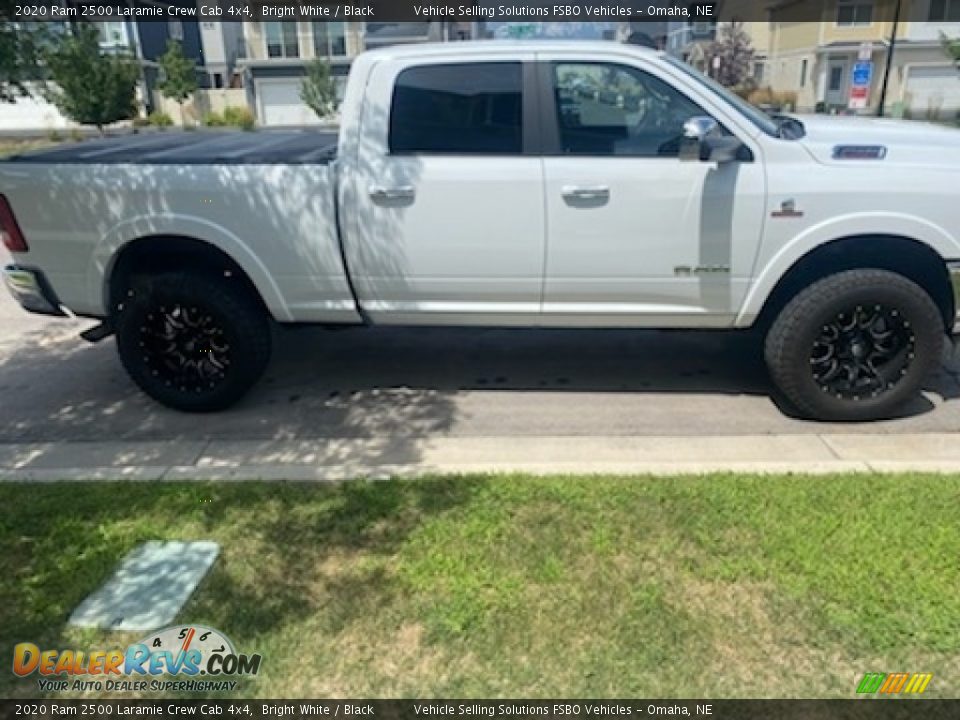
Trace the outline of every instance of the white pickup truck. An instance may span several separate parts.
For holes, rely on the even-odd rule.
[[[616,44],[536,41],[404,46],[365,53],[355,60],[347,86],[339,137],[309,131],[241,133],[160,133],[85,143],[25,154],[0,163],[0,229],[16,263],[5,271],[7,284],[26,310],[103,318],[95,338],[115,333],[121,360],[138,387],[163,404],[191,412],[221,409],[238,400],[263,373],[270,355],[272,323],[761,329],[772,381],[801,414],[817,419],[861,420],[886,416],[918,391],[955,329],[960,251],[960,131],[925,124],[850,118],[767,116],[685,65],[654,51]]]

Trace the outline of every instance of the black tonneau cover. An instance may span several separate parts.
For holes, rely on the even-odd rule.
[[[8,157],[5,162],[57,164],[328,164],[336,155],[337,133],[306,130],[268,131],[218,131],[198,130],[193,132],[175,131],[142,133],[68,144]]]

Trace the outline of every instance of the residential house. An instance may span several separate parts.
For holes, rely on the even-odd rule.
[[[954,117],[960,109],[960,75],[940,47],[939,35],[960,36],[960,0],[901,0],[894,50],[891,58],[891,41],[894,31],[897,0],[825,0],[820,22],[810,22],[808,9],[795,0],[785,0],[772,8],[766,82],[775,90],[795,91],[798,96],[797,110],[808,111],[875,113],[878,108],[886,66],[890,62],[885,108],[886,114],[901,114],[933,119]],[[853,93],[855,65],[863,78],[864,69],[869,73],[866,97],[858,106]]]
[[[716,41],[724,26],[734,21],[741,15],[736,6],[745,4],[744,0],[737,3],[729,0],[720,4],[717,13],[719,18],[728,18],[721,20],[691,20],[682,22],[672,21],[667,23],[662,47],[667,53],[690,64],[705,73],[712,74],[715,70],[710,66],[709,46]],[[750,70],[750,76],[758,86],[764,83],[769,42],[769,26],[767,22],[745,21],[742,26],[749,37],[754,51],[753,65]],[[755,5],[751,7],[743,7],[743,16],[751,16],[756,14]],[[756,0],[745,0],[749,4]]]
[[[375,23],[350,22],[256,21],[242,23],[243,33],[237,67],[243,72],[248,101],[261,125],[270,126],[317,124],[319,120],[300,98],[300,91],[308,63],[318,57],[326,59],[329,63],[341,97],[352,60],[362,51],[390,45],[432,41],[449,41],[470,39],[474,34],[473,23],[441,22]]]
[[[137,59],[141,67],[141,81],[137,90],[137,100],[144,112],[151,112],[162,103],[155,89],[160,78],[159,59],[166,50],[170,39],[180,40],[185,55],[197,64],[199,86],[209,86],[209,75],[204,72],[204,47],[197,21],[148,22],[128,20],[91,22],[99,34],[101,48],[106,52],[128,54]],[[74,124],[61,114],[56,106],[46,101],[41,92],[35,92],[31,97],[19,99],[16,103],[0,103],[0,130],[40,131],[71,128]],[[70,33],[69,23],[57,23],[63,34]],[[63,0],[64,6],[75,4],[70,0]],[[178,0],[188,4],[191,0]]]

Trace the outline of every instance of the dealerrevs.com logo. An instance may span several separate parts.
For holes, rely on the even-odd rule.
[[[218,630],[198,625],[169,627],[155,632],[123,649],[83,651],[74,649],[42,650],[33,643],[20,643],[14,647],[13,673],[24,678],[37,674],[40,691],[210,691],[235,689],[238,683],[234,678],[258,675],[262,659],[262,655],[238,653],[229,639]]]

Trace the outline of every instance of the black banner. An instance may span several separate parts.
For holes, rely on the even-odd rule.
[[[146,717],[163,719],[193,717],[218,718],[333,718],[349,720],[361,718],[399,718],[415,720],[426,718],[458,718],[504,720],[547,718],[554,720],[580,720],[586,718],[627,718],[632,719],[694,717],[715,720],[936,720],[960,717],[960,700],[901,700],[866,698],[857,700],[442,700],[419,701],[415,700],[250,700],[234,701],[212,700],[47,700],[0,701],[0,719],[27,718],[42,719],[67,717],[114,718]]]
[[[116,19],[165,22],[171,20],[190,20],[232,22],[275,20],[420,22],[466,21],[487,22],[629,22],[633,23],[708,22],[735,20],[765,22],[772,20],[826,22],[836,22],[836,5],[818,0],[741,0],[735,3],[716,0],[595,0],[584,2],[557,0],[452,0],[448,2],[424,0],[139,0],[73,0],[33,3],[15,1],[15,19],[39,21],[94,21]],[[897,0],[874,0],[873,22],[892,19]],[[908,17],[914,0],[901,0],[901,17]]]

